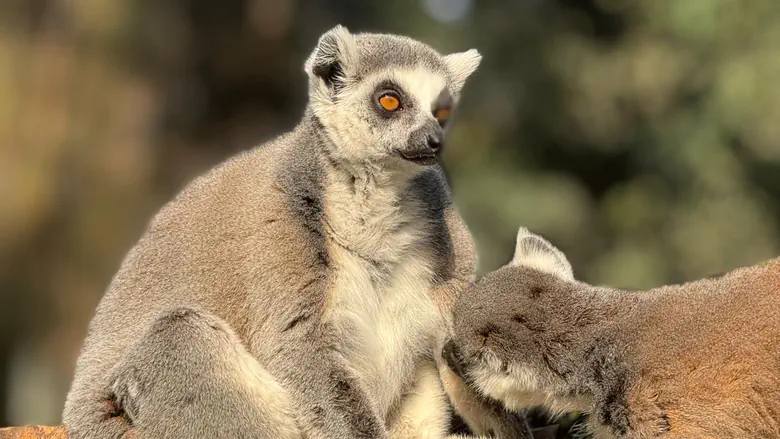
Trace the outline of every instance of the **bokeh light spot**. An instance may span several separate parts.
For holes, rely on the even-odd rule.
[[[423,3],[427,13],[432,18],[440,22],[449,23],[455,22],[464,18],[471,10],[473,6],[473,0],[424,0]]]

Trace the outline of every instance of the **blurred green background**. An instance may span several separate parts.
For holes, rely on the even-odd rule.
[[[340,22],[354,31],[381,31],[408,34],[448,53],[477,47],[485,57],[479,71],[468,83],[445,159],[457,202],[479,243],[482,270],[494,269],[510,258],[516,228],[522,224],[548,237],[568,254],[578,277],[594,283],[637,288],[693,279],[780,255],[780,3],[776,0],[415,0],[384,1],[262,0],[1,0],[0,5],[0,424],[57,423],[79,348],[95,306],[126,251],[133,245],[156,210],[195,176],[229,156],[291,128],[302,113],[307,92],[302,63],[322,32]]]

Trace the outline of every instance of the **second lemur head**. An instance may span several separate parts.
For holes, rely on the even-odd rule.
[[[309,77],[309,106],[328,134],[330,153],[335,160],[353,165],[376,164],[389,169],[396,168],[414,170],[436,163],[443,148],[445,131],[466,79],[476,70],[481,58],[476,49],[444,56],[427,45],[406,37],[393,35],[364,33],[352,34],[343,26],[336,26],[322,36],[305,65],[305,70]]]
[[[500,401],[513,410],[535,405],[544,404],[559,410],[575,409],[577,391],[572,385],[572,374],[579,367],[577,353],[581,347],[582,336],[597,318],[591,311],[592,289],[575,281],[570,263],[561,251],[544,239],[523,228],[518,233],[515,254],[510,263],[476,281],[461,294],[455,307],[452,339],[445,345],[444,356],[451,369],[461,376],[480,394]]]

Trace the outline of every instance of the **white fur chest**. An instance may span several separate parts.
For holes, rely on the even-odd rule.
[[[430,297],[434,268],[432,252],[427,243],[428,226],[419,214],[419,205],[407,202],[399,202],[392,192],[376,187],[353,191],[333,183],[326,196],[326,225],[329,229],[327,244],[332,273],[325,320],[336,330],[339,351],[348,368],[352,370],[370,396],[380,414],[386,416],[412,382],[417,364],[424,355],[430,355],[438,333],[444,326],[441,313]]]
[[[431,284],[431,274],[429,264],[420,257],[411,256],[391,269],[389,274],[381,276],[371,263],[343,249],[338,251],[339,266],[329,297],[327,321],[333,325],[339,336],[339,349],[348,367],[354,372],[370,395],[380,413],[386,416],[404,391],[411,383],[416,365],[424,355],[430,354],[439,330],[443,327],[442,316],[428,294]]]
[[[400,262],[385,278],[377,279],[376,269],[367,262],[342,249],[339,253],[340,267],[329,296],[328,321],[332,323],[339,334],[340,344],[339,348],[348,367],[354,372],[370,395],[380,413],[386,416],[403,392],[411,383],[415,370],[415,366],[423,356],[430,353],[439,330],[443,327],[442,316],[428,294],[431,284],[431,274],[427,263],[416,256]]]

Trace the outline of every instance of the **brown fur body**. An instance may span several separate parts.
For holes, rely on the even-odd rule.
[[[643,296],[636,309],[616,321],[616,332],[624,336],[629,366],[636,378],[628,390],[627,401],[632,413],[628,420],[635,432],[634,437],[655,437],[657,425],[667,419],[669,437],[690,438],[780,438],[780,258],[763,264],[740,269],[714,280],[707,279],[676,286],[668,286],[640,293],[617,293]]]

